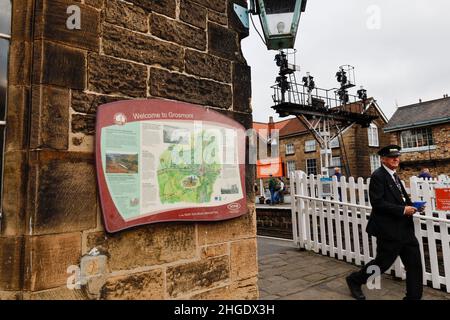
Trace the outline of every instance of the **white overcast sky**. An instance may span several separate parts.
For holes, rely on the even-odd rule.
[[[297,76],[297,82],[308,70],[314,78],[317,86],[321,88],[333,88],[337,86],[335,74],[341,64],[349,64],[355,67],[357,89],[361,84],[367,89],[368,95],[374,97],[388,118],[396,111],[396,105],[403,106],[418,102],[440,98],[445,94],[450,94],[450,0],[445,0],[308,0],[306,11],[301,18],[295,46],[297,50],[296,64],[301,66],[301,72]],[[252,104],[254,121],[267,122],[270,115],[276,120],[280,120],[272,108],[271,89],[278,71],[273,58],[278,51],[268,51],[250,21],[250,36],[242,41],[242,49],[247,62],[252,67]],[[258,16],[252,16],[257,28],[261,31]],[[350,93],[355,94],[355,87]]]

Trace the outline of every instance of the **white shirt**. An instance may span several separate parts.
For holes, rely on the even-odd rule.
[[[396,171],[394,170],[392,170],[383,164],[382,165],[390,175],[394,182],[397,184],[397,183],[394,177],[394,173],[396,173]]]

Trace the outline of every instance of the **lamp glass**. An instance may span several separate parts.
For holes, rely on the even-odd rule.
[[[301,13],[301,7],[303,0],[258,0],[258,3],[260,11],[260,17],[268,48],[271,49],[293,48],[296,34]]]

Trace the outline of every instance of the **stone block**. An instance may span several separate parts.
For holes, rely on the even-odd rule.
[[[235,111],[251,113],[251,70],[249,66],[241,63],[235,62],[233,65],[233,110]]]
[[[192,1],[197,3],[210,9],[212,9],[218,12],[225,13],[226,11],[226,0],[192,0]]]
[[[206,49],[206,32],[203,30],[189,25],[184,23],[169,19],[163,16],[152,14],[150,17],[150,28],[151,34],[162,39],[182,45],[203,51]]]
[[[38,0],[39,11],[37,9],[38,24],[43,24],[36,27],[35,39],[45,39],[66,44],[75,47],[98,52],[99,48],[100,30],[99,26],[100,14],[97,10],[81,3],[76,5],[80,8],[81,18],[80,17],[81,24],[80,29],[69,29],[67,26],[67,20],[70,16],[67,12],[67,8],[75,3],[70,0]]]
[[[209,78],[214,79],[218,81],[229,83],[231,82],[231,62],[227,60],[208,54],[203,53],[193,50],[187,49],[185,52],[185,71],[188,73],[199,76],[205,78]],[[246,85],[250,86],[250,82]]]
[[[181,0],[180,5],[180,19],[185,22],[200,28],[205,29],[206,27],[206,18],[207,12],[206,8],[198,5],[192,1],[188,0]]]
[[[71,233],[69,234],[62,234],[42,236],[32,236],[27,238],[25,250],[28,254],[25,257],[25,290],[32,291],[38,291],[62,286],[67,284],[67,280],[70,275],[67,271],[68,267],[72,265],[78,265],[81,252],[81,233]]]
[[[252,237],[256,236],[256,222],[254,210],[250,210],[249,214],[246,214],[237,218],[224,221],[211,223],[211,222],[198,223],[198,242],[200,246],[221,243],[229,241],[234,241],[240,239]]]
[[[19,41],[13,40],[15,41],[11,41],[9,59],[9,63],[11,67],[8,76],[8,81],[9,85],[28,85],[30,81],[31,47],[30,42]]]
[[[46,86],[33,86],[32,91],[32,112],[31,135],[30,144],[31,148],[38,148],[43,149],[48,148],[60,150],[67,150],[68,146],[69,105],[69,89]]]
[[[166,272],[167,274],[167,293],[173,298],[197,290],[209,288],[220,284],[228,280],[230,275],[229,264],[229,260],[228,256],[221,256],[223,257],[218,257],[180,265],[168,267]]]
[[[237,33],[231,30],[226,27],[213,23],[208,23],[208,52],[228,60],[237,61],[245,61],[243,57],[239,47]]]
[[[224,243],[222,244],[215,245],[209,246],[205,246],[201,248],[201,258],[204,259],[225,255],[229,254],[229,245],[228,243]]]
[[[3,212],[1,234],[3,236],[11,236],[23,234],[25,209],[26,206],[24,197],[26,193],[27,172],[26,171],[26,153],[21,151],[14,151],[4,153],[3,182],[3,197],[2,201],[3,207]]]
[[[8,103],[7,118],[8,130],[6,130],[6,140],[5,151],[21,150],[25,148],[27,131],[29,92],[29,88],[22,86],[15,86],[11,85],[8,89]]]
[[[257,250],[256,237],[251,239],[247,239],[231,243],[230,257],[231,273],[231,277],[232,281],[240,279],[244,279],[257,276],[258,271]]]
[[[174,18],[176,17],[176,11],[177,5],[176,0],[151,0],[153,1],[145,0],[129,0],[127,1],[137,5],[144,9],[148,12],[157,12],[164,15]]]
[[[85,4],[99,9],[103,7],[104,3],[105,0],[85,0]]]
[[[80,3],[83,3],[94,8],[99,9],[103,8],[104,6],[104,2],[110,0],[73,0]]]
[[[208,15],[207,13],[208,21],[209,21],[226,26],[228,25],[228,18],[226,14],[219,13],[213,10],[208,10]]]
[[[89,90],[100,93],[122,95],[133,97],[146,97],[147,93],[147,67],[141,65],[135,64],[104,56],[100,56],[96,54],[90,54],[88,60],[88,84]]]
[[[246,188],[247,201],[253,204],[254,204],[255,199],[255,195],[254,184],[256,180],[256,165],[252,164],[248,164],[249,159],[247,159],[247,161],[245,167],[246,174],[245,178]],[[248,154],[247,153],[247,158],[248,158]]]
[[[200,293],[192,295],[189,299],[192,300],[257,300],[259,295],[258,293],[257,278],[253,276],[253,278],[236,281],[228,285],[222,287],[216,288]]]
[[[80,132],[86,135],[95,135],[96,116],[92,114],[72,114],[71,125],[71,132],[76,133]]]
[[[94,247],[109,256],[109,265],[112,270],[127,270],[145,266],[164,264],[185,259],[193,259],[196,255],[195,232],[195,226],[192,224],[175,224],[165,224],[149,225],[143,226],[113,234],[106,234],[102,232],[96,232],[87,235],[87,249],[88,251]]]
[[[12,1],[12,24],[11,33],[16,41],[31,41],[31,32],[33,19],[34,9],[34,0],[25,0],[21,1]]]
[[[72,232],[96,228],[97,198],[95,171],[93,155],[64,152],[36,152],[31,156],[39,158],[33,161],[33,167],[29,191],[31,200],[30,207],[33,209],[30,228],[34,234],[46,234],[64,232]]]
[[[85,290],[75,289],[68,289],[66,285],[58,288],[40,291],[34,292],[24,293],[24,300],[87,300],[88,298],[87,294],[86,294]]]
[[[101,299],[114,300],[120,299],[121,300],[141,300],[164,299],[164,272],[160,269],[148,271],[129,275],[118,276],[109,278],[106,283],[102,288],[101,293]]]
[[[1,291],[0,289],[0,301],[3,300],[20,300],[24,299],[21,297],[23,296],[21,291]]]
[[[178,45],[159,40],[152,37],[140,34],[116,27],[108,24],[104,31],[102,46],[105,54],[150,65],[160,65],[168,69],[181,70],[183,69],[183,49]]]
[[[79,113],[90,114],[97,114],[97,107],[100,105],[112,102],[118,101],[123,99],[119,97],[114,97],[102,95],[98,95],[90,94],[75,90],[72,90],[71,94],[71,105],[72,109]]]
[[[23,243],[23,237],[0,237],[0,290],[11,291],[17,290],[21,290],[21,286],[23,279],[22,277],[23,275],[21,271]]]
[[[33,83],[36,84],[48,84],[75,89],[84,90],[85,86],[86,66],[86,59],[85,54],[83,51],[71,48],[61,45],[48,42],[40,41],[35,43],[34,58]]]
[[[154,96],[205,105],[214,106],[221,108],[230,108],[232,100],[231,86],[204,79],[200,79],[176,73],[172,73],[165,70],[155,68],[151,68],[150,73],[150,93]]]
[[[148,12],[137,6],[126,3],[122,1],[116,0],[107,1],[106,6],[105,18],[106,22],[129,29],[138,31],[143,33],[147,33],[149,29],[148,24]],[[106,27],[104,31],[108,31]]]

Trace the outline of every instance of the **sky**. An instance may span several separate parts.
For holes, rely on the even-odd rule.
[[[398,107],[418,103],[420,98],[424,101],[442,98],[444,94],[450,94],[450,1],[446,0],[317,0],[308,0],[306,10],[301,17],[295,45],[297,52],[295,62],[302,69],[297,75],[297,82],[309,71],[314,78],[317,87],[328,89],[338,87],[335,75],[341,65],[349,64],[355,67],[356,85],[349,93],[356,95],[356,91],[362,84],[370,97],[374,97],[389,120]],[[281,120],[272,108],[272,86],[279,71],[273,58],[278,51],[268,50],[262,42],[250,21],[250,36],[242,41],[242,51],[252,71],[252,104],[254,121],[267,122],[270,115],[276,120]],[[255,15],[253,19],[258,30],[262,33],[259,23],[259,17]]]

